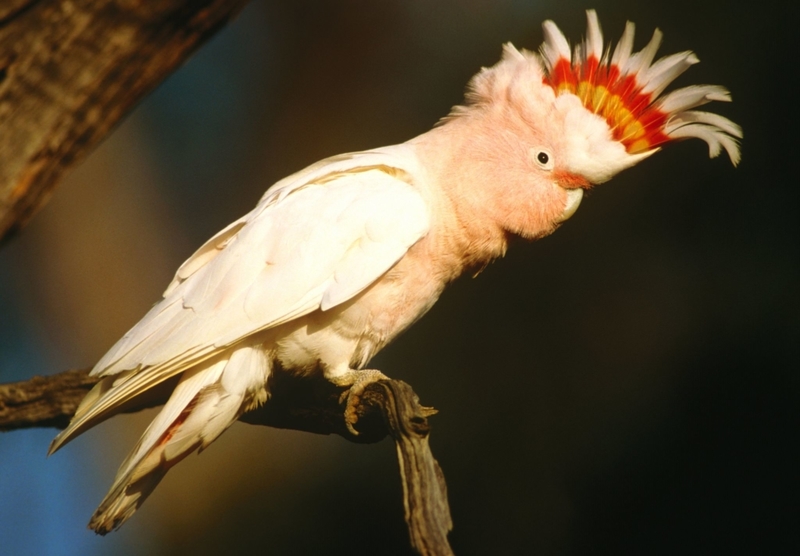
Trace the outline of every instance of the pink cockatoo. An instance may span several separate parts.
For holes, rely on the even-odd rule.
[[[543,24],[545,41],[538,54],[505,44],[500,62],[479,72],[470,82],[465,101],[431,130],[403,144],[328,158],[272,185],[253,210],[215,235],[181,265],[161,300],[96,365],[91,374],[103,378],[80,405],[70,425],[53,440],[51,453],[85,430],[118,412],[126,403],[173,377],[179,379],[170,397],[122,465],[111,488],[88,525],[100,534],[118,527],[136,511],[170,467],[195,450],[204,449],[244,413],[265,403],[270,396],[268,379],[272,373],[320,374],[337,384],[350,387],[351,402],[381,373],[365,368],[374,355],[430,309],[448,284],[468,270],[482,267],[505,253],[511,235],[532,239],[548,235],[576,212],[585,190],[642,161],[670,141],[693,137],[707,141],[712,158],[724,149],[736,166],[742,129],[727,118],[693,109],[711,101],[730,101],[729,93],[722,86],[689,86],[661,96],[667,85],[699,59],[689,51],[654,60],[662,36],[658,30],[643,51],[632,53],[634,25],[629,22],[615,50],[605,49],[595,11],[589,11],[586,39],[573,50],[552,20]]]

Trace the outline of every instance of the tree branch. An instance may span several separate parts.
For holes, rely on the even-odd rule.
[[[189,57],[193,51],[218,30],[246,4],[246,0],[160,0],[154,3],[131,0],[4,0],[0,6],[0,178],[0,244],[25,224],[47,200],[64,172],[89,152],[137,102]]]
[[[428,440],[430,429],[427,418],[437,412],[433,409],[421,406],[412,388],[402,381],[383,380],[368,386],[357,407],[359,419],[355,426],[360,434],[354,436],[345,425],[343,395],[346,390],[320,377],[298,378],[274,374],[270,386],[272,397],[267,404],[240,417],[241,422],[323,434],[337,434],[352,442],[375,443],[389,435],[395,440],[403,486],[405,515],[412,547],[421,555],[440,556],[453,555],[446,537],[452,526],[444,476],[429,447]],[[97,377],[90,377],[87,370],[71,370],[58,374],[14,383],[0,384],[0,431],[37,427],[65,428],[81,400],[97,381]],[[138,397],[122,411],[133,412],[163,404],[175,384],[167,382],[163,388],[156,388],[147,396]]]
[[[37,427],[53,427],[61,429],[66,427],[79,402],[96,382],[95,378],[89,376],[86,370],[71,370],[49,377],[35,377],[28,381],[4,384],[0,384],[0,431]]]

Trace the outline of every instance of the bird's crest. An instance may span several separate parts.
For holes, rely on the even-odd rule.
[[[567,40],[555,24],[548,20],[543,24],[545,40],[540,50],[545,72],[544,83],[553,88],[557,95],[570,93],[578,97],[585,108],[605,119],[611,129],[613,138],[623,144],[629,154],[645,153],[668,141],[692,137],[700,138],[708,143],[711,158],[717,156],[724,147],[734,166],[740,161],[739,140],[742,136],[741,128],[730,120],[716,114],[691,109],[712,101],[731,101],[730,94],[724,87],[709,85],[690,86],[659,96],[672,81],[699,60],[691,51],[670,55],[652,63],[663,36],[657,29],[647,47],[633,54],[634,23],[628,22],[619,43],[611,55],[610,45],[604,52],[602,35],[595,10],[588,10],[587,37],[571,51]]]

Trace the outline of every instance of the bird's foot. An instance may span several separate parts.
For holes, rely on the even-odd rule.
[[[382,380],[389,380],[389,378],[380,371],[373,369],[365,369],[363,370],[351,370],[343,374],[332,377],[328,377],[331,382],[337,386],[344,387],[349,387],[348,391],[343,392],[340,399],[340,403],[346,402],[346,406],[344,414],[346,427],[355,436],[359,435],[354,426],[358,419],[358,415],[357,408],[360,402],[362,395],[369,384]]]

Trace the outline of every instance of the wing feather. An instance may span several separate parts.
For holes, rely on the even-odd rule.
[[[328,310],[358,295],[391,268],[429,229],[429,213],[423,197],[412,184],[413,169],[390,164],[404,157],[392,157],[381,151],[335,158],[327,173],[320,164],[296,175],[291,183],[279,182],[252,211],[207,242],[181,266],[162,300],[101,359],[91,373],[102,377],[133,370],[100,397],[53,442],[56,448],[91,421],[96,423],[126,401],[165,380],[212,357],[254,333],[286,323],[318,309]]]

